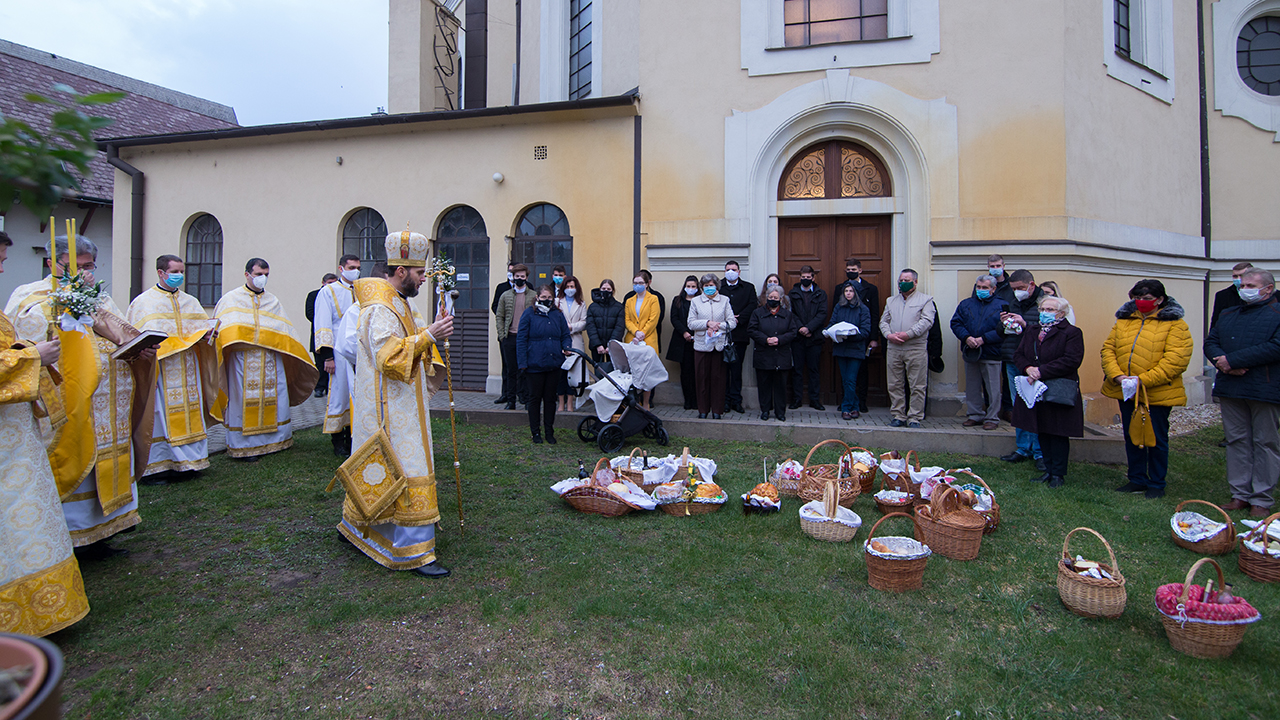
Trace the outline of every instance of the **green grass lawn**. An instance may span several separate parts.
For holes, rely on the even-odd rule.
[[[1195,660],[1171,650],[1152,600],[1158,585],[1181,580],[1197,556],[1170,542],[1168,519],[1180,499],[1227,500],[1219,427],[1175,441],[1168,497],[1157,502],[1111,491],[1124,481],[1121,467],[1073,464],[1066,488],[1055,491],[1027,481],[1034,469],[985,458],[926,455],[925,464],[971,467],[994,487],[1003,509],[1003,522],[973,562],[930,559],[921,592],[882,593],[869,587],[860,544],[878,513],[867,496],[854,503],[865,524],[852,544],[820,543],[800,532],[795,498],[776,516],[742,516],[736,497],[761,480],[761,457],[803,459],[807,446],[672,439],[720,462],[720,481],[733,499],[718,513],[688,518],[641,512],[613,519],[577,514],[547,488],[599,455],[565,431],[558,446],[531,446],[525,428],[459,425],[464,482],[465,536],[459,534],[452,474],[439,478],[443,523],[438,554],[455,575],[441,581],[383,569],[351,547],[336,532],[342,496],[322,492],[338,463],[318,429],[298,434],[294,449],[248,465],[218,455],[200,480],[141,490],[142,526],[117,540],[132,557],[81,565],[92,608],[86,620],[52,638],[67,654],[64,707],[67,718],[421,718],[426,717],[613,718],[652,717],[761,718],[1274,718],[1280,715],[1280,586],[1254,583],[1238,571],[1234,554],[1222,559],[1226,576],[1264,614],[1229,660]],[[1084,524],[1110,539],[1128,582],[1128,607],[1119,620],[1088,620],[1069,614],[1056,597],[1055,564],[1065,533]],[[447,418],[434,426],[438,468],[452,465]],[[1106,559],[1100,544],[1078,532],[1071,548],[1092,559]],[[884,523],[891,534],[910,534],[909,522]]]

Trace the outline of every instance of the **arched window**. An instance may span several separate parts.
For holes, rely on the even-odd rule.
[[[779,200],[812,199],[829,199],[891,196],[891,188],[889,175],[878,157],[867,148],[852,142],[835,140],[808,147],[800,152],[788,165],[779,183],[778,196]]]
[[[194,296],[205,306],[215,306],[222,295],[222,265],[223,233],[219,221],[211,214],[202,214],[193,221],[187,230],[185,255],[186,273],[186,291]]]
[[[456,289],[460,292],[455,306],[460,310],[481,309],[487,311],[489,303],[489,240],[483,219],[473,207],[459,206],[451,210],[441,219],[437,233],[436,252],[452,259],[456,273]]]
[[[378,212],[370,208],[361,208],[352,213],[344,225],[342,248],[343,254],[354,254],[361,258],[361,277],[367,277],[372,273],[374,263],[386,261],[385,242],[388,233],[386,223]]]
[[[555,205],[544,203],[529,208],[521,217],[517,227],[517,235],[514,240],[512,262],[526,264],[529,268],[529,280],[535,287],[550,282],[551,269],[557,265],[565,265],[567,275],[572,275],[572,237],[567,219],[563,212]]]

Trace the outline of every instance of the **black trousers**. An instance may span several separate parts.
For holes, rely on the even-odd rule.
[[[1067,472],[1070,444],[1070,438],[1066,436],[1054,435],[1040,433],[1038,436],[1040,445],[1049,474],[1053,476],[1065,477]]]
[[[791,396],[793,404],[802,402],[805,379],[807,375],[809,403],[813,404],[821,401],[821,382],[819,368],[822,348],[822,344],[818,343],[807,346],[803,341],[799,339],[792,344],[793,368],[791,372],[792,384]]]
[[[760,407],[762,413],[773,412],[785,416],[786,404],[786,388],[787,378],[791,373],[791,369],[783,369],[773,370],[756,368],[756,374]]]
[[[742,379],[743,371],[743,363],[749,342],[734,342],[737,353],[737,360],[733,363],[726,363],[727,384],[725,398],[725,407],[730,408],[742,404],[743,397],[742,392],[743,383]]]
[[[556,393],[560,373],[559,369],[546,372],[525,372],[524,376],[527,382],[529,394],[527,408],[531,432],[535,434],[539,434],[541,426],[545,428],[550,435],[554,426],[557,400]]]
[[[516,357],[516,334],[508,334],[500,343],[503,361],[503,375],[502,396],[510,400],[515,400],[523,404],[528,403],[528,389],[524,371],[519,370]]]
[[[692,409],[697,407],[698,401],[696,386],[696,372],[694,358],[693,344],[689,341],[685,347],[680,366],[681,387],[685,409]]]
[[[320,376],[314,389],[327,393],[330,379],[329,373],[325,372],[324,367],[324,362],[318,353],[313,353],[316,368],[320,371]]]

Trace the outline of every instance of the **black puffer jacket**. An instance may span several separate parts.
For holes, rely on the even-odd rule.
[[[1020,315],[1025,321],[1024,328],[1028,328],[1033,324],[1039,324],[1039,313],[1038,304],[1043,295],[1042,289],[1037,285],[1031,295],[1024,301],[1019,301],[1015,298],[1008,308],[1008,312]],[[1021,334],[1005,334],[1001,347],[1002,359],[1006,363],[1014,362],[1014,356],[1021,340]]]
[[[1204,354],[1210,361],[1223,354],[1232,368],[1242,368],[1248,371],[1241,376],[1218,372],[1212,395],[1222,398],[1259,400],[1271,403],[1280,403],[1280,303],[1274,294],[1268,301],[1231,307],[1222,311],[1204,344]]]
[[[615,339],[621,340],[625,335],[624,306],[610,295],[605,297],[604,301],[594,302],[588,307],[586,325],[589,342],[589,349],[593,351],[598,347],[603,346],[607,347],[610,341]]]
[[[748,325],[748,335],[755,345],[752,367],[764,370],[784,370],[793,368],[791,343],[798,338],[799,322],[795,314],[781,306],[775,316],[768,307],[757,307],[751,315]],[[770,346],[767,342],[770,337],[778,337],[778,345]]]

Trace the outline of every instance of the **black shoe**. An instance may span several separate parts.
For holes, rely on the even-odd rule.
[[[738,404],[733,405],[731,409],[735,412],[741,414],[745,414],[745,409],[741,403],[736,403]]]
[[[717,413],[712,413],[711,415],[711,419],[718,420],[722,419],[722,415]]]
[[[511,399],[506,396],[501,396],[494,400],[494,404],[507,404]]]
[[[553,429],[547,429],[545,432],[545,439],[547,443],[552,445],[557,444],[557,441]]]
[[[898,419],[894,419],[888,424],[892,427],[898,428],[903,427],[906,425],[905,421]]]
[[[858,413],[865,413],[869,412],[868,406],[864,403],[859,403]]]
[[[1115,491],[1125,493],[1143,493],[1147,491],[1147,486],[1129,481],[1125,485],[1115,488]]]
[[[907,424],[908,429],[918,429],[922,428],[922,424],[916,421],[912,421]]]
[[[1048,470],[1047,465],[1042,457],[1040,458],[1035,458],[1035,465],[1037,469],[1042,472],[1047,472]]]
[[[1218,447],[1223,447],[1223,448],[1227,447],[1227,441],[1224,437],[1224,439],[1218,443]]]
[[[707,413],[699,413],[697,417],[699,418],[697,419],[707,419],[708,415]]]
[[[789,409],[795,410],[802,407],[802,403],[798,400],[793,402],[789,405]]]
[[[139,480],[138,484],[145,486],[163,486],[168,485],[168,477],[169,473],[165,472],[147,476],[146,476]]]
[[[450,575],[451,571],[441,565],[437,562],[434,562],[415,568],[411,571],[424,576],[432,578],[442,578]]]
[[[259,462],[260,458],[259,456],[250,456],[246,457],[237,457],[232,459],[239,462],[250,463],[255,463]]]
[[[1003,461],[1013,463],[1018,463],[1029,459],[1029,456],[1020,453],[1014,452],[999,458]]]
[[[1162,488],[1153,488],[1145,490],[1144,497],[1147,499],[1157,499],[1165,496],[1165,490]]]
[[[533,444],[543,444],[543,439],[540,433],[534,432],[531,439]]]
[[[1062,487],[1065,483],[1065,478],[1062,476],[1052,476],[1048,482],[1048,487],[1052,489]]]
[[[770,415],[769,411],[766,410],[761,412],[760,419],[763,420],[768,420]]]
[[[696,405],[694,404],[685,403],[684,406],[684,410],[692,410],[696,409]]]
[[[343,458],[344,457],[348,457],[351,453],[344,451],[343,443],[334,443],[333,448],[333,454],[337,457]]]
[[[516,403],[513,401],[508,401],[504,407],[504,409],[509,410],[516,410]]]
[[[786,420],[785,413],[781,412],[776,412],[775,415],[778,421],[784,421]]]
[[[818,411],[825,411],[825,406],[820,402],[814,402],[809,406]]]
[[[1047,482],[1053,478],[1049,473],[1045,472],[1045,473],[1035,478],[1031,478],[1030,482],[1042,483]]]
[[[130,554],[129,550],[122,548],[118,548],[108,545],[106,541],[102,540],[83,547],[74,548],[74,555],[81,560],[102,560],[114,557],[126,557]]]

